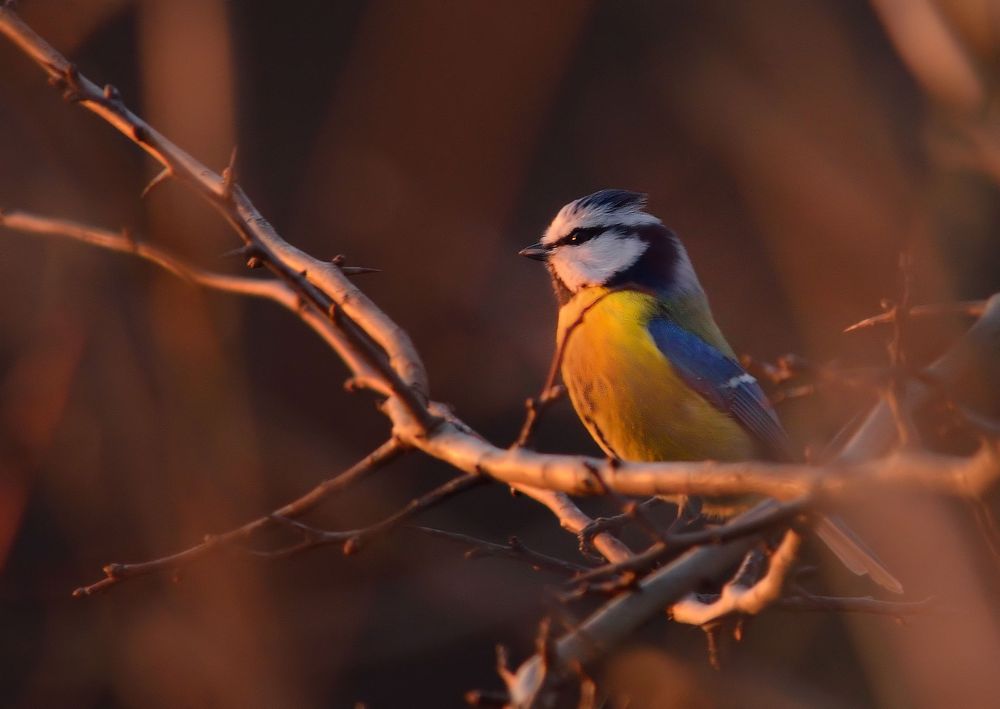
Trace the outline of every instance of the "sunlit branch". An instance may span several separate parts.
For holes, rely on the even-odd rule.
[[[555,353],[545,387],[528,414],[517,446],[504,450],[484,440],[441,405],[431,402],[424,366],[408,335],[348,279],[340,263],[315,259],[284,241],[258,212],[237,183],[235,154],[221,175],[205,167],[131,112],[113,87],[99,88],[22,22],[7,5],[0,7],[0,31],[43,68],[65,97],[105,120],[158,161],[164,169],[147,190],[169,178],[187,185],[216,208],[244,241],[243,253],[253,263],[268,268],[278,281],[234,278],[194,268],[167,253],[133,241],[126,235],[83,229],[64,221],[57,226],[18,212],[3,219],[28,232],[69,234],[82,241],[140,256],[201,285],[276,300],[328,340],[352,371],[351,385],[374,388],[386,397],[382,409],[392,422],[393,439],[338,478],[331,479],[298,500],[252,522],[179,553],[143,563],[108,565],[105,580],[77,591],[81,596],[134,576],[175,570],[202,559],[218,547],[243,545],[255,531],[269,525],[284,525],[302,533],[305,544],[325,533],[293,518],[342,486],[411,448],[421,451],[479,479],[489,475],[547,506],[566,530],[578,535],[593,522],[568,495],[759,495],[787,501],[818,499],[830,504],[864,489],[868,493],[880,486],[975,498],[994,485],[1000,475],[996,441],[985,443],[977,454],[966,458],[892,450],[897,434],[892,413],[885,404],[875,408],[839,458],[824,466],[754,462],[621,463],[578,456],[541,454],[527,448],[541,411],[553,399],[562,346]],[[758,532],[789,527],[785,517],[746,532],[753,515],[736,518],[713,537],[697,536],[697,545],[633,583],[575,628],[547,646],[512,674],[515,706],[528,706],[547,677],[595,659],[649,618],[683,598],[706,580],[720,578],[758,542]],[[985,303],[978,320],[957,344],[926,371],[946,387],[982,362],[995,362],[1000,352],[1000,296]],[[630,549],[606,530],[594,536],[594,545],[613,565],[626,562],[633,557]],[[908,411],[936,395],[936,389],[911,380],[897,398],[898,406]],[[770,582],[753,603],[774,601]]]
[[[720,597],[712,603],[704,603],[696,597],[691,596],[673,605],[670,611],[671,617],[674,621],[693,625],[704,625],[729,614],[755,615],[779,598],[786,577],[792,565],[801,542],[801,537],[794,530],[788,530],[781,543],[768,560],[768,569],[764,577],[749,587],[737,582],[724,584]]]
[[[530,707],[548,682],[555,682],[575,664],[585,665],[599,657],[627,637],[651,616],[659,613],[691,592],[706,578],[716,578],[737,563],[756,541],[749,538],[743,538],[718,546],[693,549],[640,581],[633,590],[625,590],[610,600],[575,629],[565,634],[554,643],[554,661],[545,663],[537,654],[520,666],[516,672],[514,681],[509,686],[512,707]]]
[[[351,381],[363,381],[365,387],[387,396],[391,393],[383,379],[345,343],[344,339],[334,328],[327,314],[303,306],[300,296],[286,284],[277,280],[237,277],[205,270],[166,250],[138,240],[128,231],[115,232],[70,220],[47,217],[17,210],[0,211],[0,226],[20,233],[60,237],[121,253],[132,255],[152,263],[197,286],[243,296],[262,298],[275,302],[296,315],[323,338],[355,374]]]
[[[408,335],[371,302],[345,275],[336,264],[315,259],[284,241],[256,209],[239,186],[212,171],[174,144],[126,107],[117,90],[111,84],[101,88],[80,73],[72,64],[22,21],[10,7],[0,5],[0,31],[37,63],[48,75],[52,84],[63,91],[64,97],[101,117],[162,164],[172,177],[188,185],[219,211],[244,241],[277,275],[304,288],[307,296],[319,295],[316,305],[324,313],[335,302],[340,322],[338,326],[349,346],[358,350],[361,357],[387,381],[392,392],[404,405],[414,422],[426,430],[435,424],[423,405],[428,388],[424,367]],[[376,349],[380,347],[389,356],[386,362]],[[305,290],[306,283],[315,285],[316,291]]]

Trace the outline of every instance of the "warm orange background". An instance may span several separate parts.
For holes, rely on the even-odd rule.
[[[839,334],[895,293],[897,253],[908,240],[917,256],[917,302],[982,297],[1000,287],[997,188],[955,148],[948,126],[968,98],[946,70],[932,85],[913,79],[870,5],[858,0],[739,2],[224,2],[220,0],[23,0],[22,15],[94,81],[115,83],[128,104],[197,157],[220,171],[236,143],[243,187],[285,239],[315,254],[383,268],[360,283],[415,339],[429,369],[433,394],[497,443],[514,438],[525,397],[538,389],[550,354],[556,311],[543,270],[516,257],[564,202],[604,186],[646,190],[652,210],[683,236],[733,346],[766,360],[792,350],[819,362],[884,364],[883,333]],[[517,660],[529,653],[536,622],[545,612],[545,578],[504,560],[462,561],[460,548],[401,532],[353,558],[328,549],[274,564],[223,556],[186,574],[181,585],[144,578],[82,602],[68,596],[109,561],[144,560],[182,547],[288,501],[379,443],[387,427],[368,399],[341,393],[344,369],[313,335],[277,307],[202,292],[124,256],[3,232],[0,246],[0,703],[21,707],[336,706],[457,706],[467,688],[497,688],[492,645],[506,642]],[[718,675],[707,670],[700,632],[655,622],[605,670],[631,692],[654,691],[662,706],[984,706],[1000,691],[996,569],[962,506],[915,498],[860,501],[856,521],[918,599],[933,593],[958,614],[921,616],[902,627],[885,618],[770,613],[752,623]],[[179,185],[167,184],[141,203],[137,196],[155,168],[141,152],[94,117],[61,102],[34,64],[0,41],[0,205],[132,230],[212,268],[240,272],[239,261],[222,255],[238,243],[217,216]],[[573,541],[537,508],[498,489],[472,493],[426,515],[424,522],[501,541],[513,533],[539,549],[573,555]],[[315,523],[342,529],[376,520],[448,475],[442,464],[414,458],[395,465],[314,515]],[[954,39],[983,67],[996,66],[1000,13],[994,2],[941,0]],[[780,410],[801,442],[819,446],[871,397],[836,391]],[[545,449],[594,452],[565,404],[545,420]],[[957,331],[957,323],[919,326],[910,345],[917,361],[934,356]],[[833,567],[813,590],[868,593]],[[933,63],[944,55],[918,39],[918,58]]]

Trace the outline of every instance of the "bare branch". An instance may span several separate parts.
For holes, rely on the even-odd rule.
[[[361,550],[365,544],[375,537],[383,534],[423,511],[470,489],[492,482],[490,478],[483,476],[461,476],[450,481],[427,493],[411,501],[399,511],[378,524],[366,528],[356,533],[345,542],[344,549],[345,554],[355,553]]]
[[[929,402],[942,390],[947,391],[971,371],[981,371],[984,378],[983,385],[993,392],[1000,394],[1000,371],[988,368],[1000,359],[1000,293],[987,300],[982,314],[970,328],[945,354],[919,374],[939,383],[937,387],[931,387],[920,381],[908,381],[900,397],[900,405],[911,412]],[[856,461],[880,455],[889,450],[896,441],[896,424],[889,405],[883,401],[871,410],[858,430],[837,457],[840,462]]]
[[[169,168],[164,168],[146,185],[140,194],[140,199],[144,199],[157,187],[166,182],[172,175],[172,174]]]
[[[518,484],[514,483],[512,488],[536,500],[548,508],[559,520],[563,529],[575,535],[579,535],[581,531],[594,522],[564,493],[534,486]],[[593,545],[608,561],[623,561],[631,556],[631,550],[613,535],[607,532],[601,532],[592,539]],[[485,468],[483,472],[490,474]],[[562,456],[551,456],[557,458]]]
[[[755,615],[779,598],[786,576],[792,565],[801,542],[800,536],[793,530],[788,530],[779,546],[770,557],[767,572],[761,580],[749,587],[737,582],[727,584],[723,587],[721,595],[716,601],[706,604],[692,596],[673,605],[670,610],[671,618],[677,622],[695,625],[703,625],[727,615],[734,614]]]
[[[73,593],[74,597],[86,596],[106,589],[128,578],[153,574],[174,573],[180,569],[204,558],[211,553],[225,546],[246,541],[256,532],[268,526],[279,523],[279,519],[294,518],[313,508],[326,498],[393,460],[408,449],[396,439],[391,439],[341,474],[325,480],[304,495],[276,510],[228,532],[216,535],[207,535],[203,542],[183,551],[150,561],[129,564],[123,563],[112,563],[104,567],[105,579],[77,589]]]
[[[560,674],[567,675],[570,667],[578,663],[585,666],[628,636],[651,616],[658,613],[694,590],[703,579],[716,577],[738,562],[755,542],[747,537],[716,547],[703,547],[692,550],[640,581],[635,590],[625,591],[610,600],[576,629],[567,633],[555,643],[555,664],[551,676],[547,676],[537,655],[522,664],[516,672],[516,681],[509,686],[512,707],[531,707],[545,681],[557,681]]]
[[[286,526],[299,534],[302,538],[299,542],[283,548],[265,551],[253,549],[246,550],[257,556],[268,558],[284,558],[313,548],[335,544],[342,544],[344,555],[359,553],[370,541],[391,531],[421,512],[445,501],[456,495],[490,481],[484,477],[460,476],[419,497],[412,500],[400,510],[377,523],[359,529],[335,531],[326,530],[274,513],[269,516],[275,523]]]
[[[953,303],[918,305],[910,307],[909,316],[914,319],[959,315],[971,317],[980,317],[985,311],[987,300],[977,300]],[[848,333],[878,325],[891,324],[894,316],[890,310],[864,319],[844,328],[843,332]]]
[[[768,505],[760,509],[753,515],[747,514],[720,526],[692,532],[670,534],[665,540],[659,542],[619,563],[606,565],[594,568],[574,579],[574,583],[582,584],[624,573],[645,573],[664,561],[696,546],[721,544],[742,537],[756,535],[765,530],[777,528],[803,512],[811,502],[812,498],[804,497],[785,503]]]
[[[235,294],[272,300],[296,315],[321,336],[356,375],[352,379],[365,382],[366,387],[389,397],[391,392],[383,379],[345,343],[344,338],[336,332],[326,314],[311,310],[303,310],[299,296],[289,287],[280,281],[235,277],[202,269],[165,250],[149,244],[137,241],[127,232],[114,232],[68,220],[51,218],[20,211],[0,212],[0,226],[23,233],[68,238],[112,251],[133,255],[150,262],[198,286]]]
[[[992,444],[984,445],[978,454],[970,457],[959,457],[913,452],[897,452],[880,459],[855,462],[834,462],[820,466],[792,463],[772,463],[756,461],[728,462],[624,462],[613,465],[602,459],[536,453],[525,449],[500,450],[480,439],[468,436],[447,422],[432,436],[420,439],[403,438],[425,452],[468,472],[481,471],[507,483],[533,486],[578,495],[597,495],[602,493],[591,472],[598,469],[607,487],[620,494],[641,497],[653,495],[686,495],[715,496],[755,494],[787,500],[815,493],[826,499],[834,500],[873,486],[904,487],[963,497],[981,494],[1000,478],[1000,461]]]
[[[592,522],[566,494],[595,495],[611,492],[621,495],[689,494],[698,495],[758,494],[783,500],[832,499],[877,485],[906,486],[973,498],[1000,478],[997,444],[985,444],[976,456],[961,458],[901,452],[879,459],[897,437],[890,410],[877,407],[837,461],[825,466],[760,463],[615,463],[576,456],[543,455],[526,449],[539,416],[552,397],[564,346],[574,326],[567,329],[554,356],[545,387],[522,428],[521,444],[505,451],[485,441],[440,405],[428,401],[427,376],[409,336],[347,279],[339,263],[315,259],[283,241],[237,185],[233,165],[220,176],[191,157],[130,111],[113,88],[99,89],[19,19],[7,5],[0,8],[0,30],[43,68],[65,97],[104,119],[158,161],[169,175],[188,185],[217,209],[241,237],[250,263],[268,268],[281,282],[262,282],[281,289],[265,297],[293,299],[298,316],[328,339],[352,370],[352,382],[377,389],[387,397],[382,409],[392,420],[394,439],[340,477],[352,479],[397,456],[403,449],[418,449],[473,476],[490,475],[548,506],[567,530],[578,533]],[[529,706],[553,669],[563,672],[594,659],[652,615],[692,592],[703,580],[720,577],[756,543],[754,533],[741,534],[728,541],[694,548],[638,581],[552,645],[545,641],[538,654],[510,676],[511,701],[517,706]],[[105,580],[77,592],[83,595],[131,576],[176,569],[201,558],[220,545],[245,541],[253,531],[271,523],[294,527],[309,542],[323,533],[291,519],[342,485],[337,477],[271,514],[175,555],[140,564],[108,566]],[[947,385],[980,361],[995,361],[1000,345],[1000,296],[993,296],[965,337],[927,371]],[[119,234],[108,248],[136,253],[145,247],[148,259],[198,282],[224,276],[163,262],[163,255]],[[614,564],[631,558],[630,549],[605,531],[595,537],[595,546]],[[910,381],[896,403],[906,412],[932,389]],[[774,578],[746,604],[773,602]],[[749,517],[741,516],[725,527],[750,526]],[[257,281],[234,279],[242,289]]]
[[[295,302],[296,295],[280,282],[229,276],[202,269],[187,262],[183,259],[155,246],[137,241],[127,232],[116,232],[85,225],[75,221],[46,217],[17,210],[0,212],[0,227],[28,234],[35,234],[68,238],[112,251],[134,255],[161,267],[183,279],[208,288],[247,296],[267,298],[283,304]]]
[[[602,532],[617,531],[636,521],[636,510],[630,510],[614,516],[598,518],[580,532],[578,536],[581,547],[585,549],[590,547],[595,536]],[[645,509],[664,502],[661,498],[653,497],[640,502],[630,501],[634,505],[641,509]],[[656,539],[662,539],[658,535]]]
[[[507,545],[499,544],[467,535],[433,528],[415,526],[411,528],[425,534],[455,542],[466,547],[465,558],[470,559],[489,557],[511,559],[529,564],[535,570],[547,570],[563,575],[571,575],[586,571],[588,567],[559,559],[528,548],[515,536],[509,537]]]
[[[771,607],[780,610],[818,612],[846,612],[893,616],[897,618],[909,615],[923,614],[933,610],[934,597],[929,597],[919,601],[889,601],[867,597],[835,597],[810,594],[801,595],[794,594],[776,600]]]
[[[403,403],[413,421],[426,431],[436,424],[423,406],[428,390],[426,372],[409,336],[370,301],[334,264],[315,259],[285,242],[259,213],[237,184],[232,184],[227,192],[225,180],[179,148],[126,107],[117,92],[106,92],[76,70],[74,66],[22,21],[10,7],[0,7],[0,31],[37,63],[49,75],[51,84],[63,90],[66,98],[101,117],[142,148],[181,181],[190,186],[221,213],[245,242],[287,279],[307,281],[319,288],[323,298],[316,305],[321,312],[329,312],[328,299],[337,305],[340,318],[338,326],[347,341],[343,346],[356,348],[370,367],[378,371],[388,383],[390,389]],[[388,362],[383,362],[373,347],[367,344],[370,339],[388,355]]]

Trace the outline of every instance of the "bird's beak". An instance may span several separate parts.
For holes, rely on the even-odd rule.
[[[540,242],[538,242],[519,251],[518,255],[540,261],[545,261],[550,253],[550,250]]]

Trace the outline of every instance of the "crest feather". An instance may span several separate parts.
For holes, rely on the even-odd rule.
[[[647,194],[618,189],[604,189],[587,196],[578,199],[575,204],[576,209],[581,210],[591,209],[612,212],[628,209],[639,211],[644,208],[647,202]]]

